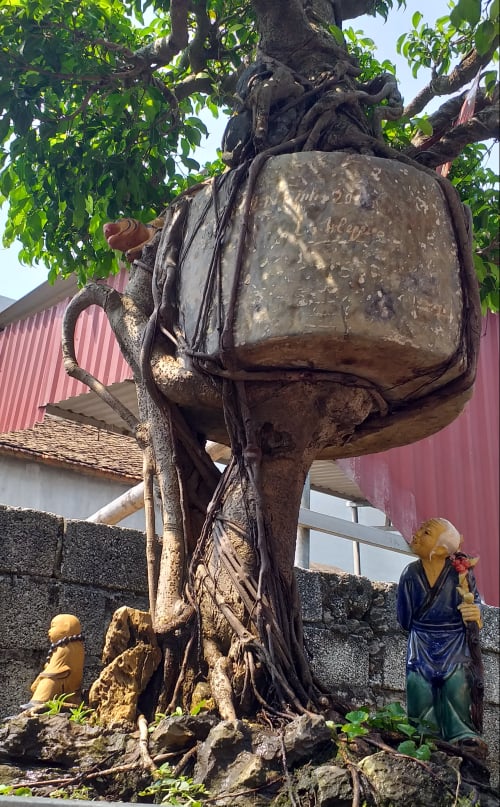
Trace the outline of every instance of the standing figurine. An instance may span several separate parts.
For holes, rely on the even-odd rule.
[[[79,705],[82,699],[81,689],[84,661],[84,644],[80,622],[77,617],[69,614],[59,614],[52,619],[48,633],[51,643],[44,668],[31,685],[31,700],[21,707],[25,710],[41,704],[62,694],[73,694],[65,703]]]
[[[478,560],[459,552],[462,539],[455,527],[444,518],[433,518],[423,523],[412,538],[411,549],[420,559],[406,567],[401,576],[397,599],[397,616],[400,626],[409,632],[406,671],[407,709],[409,719],[414,722],[424,721],[436,725],[442,738],[482,758],[486,755],[487,747],[481,738],[484,688],[482,663],[479,642],[479,628],[482,627],[480,601],[472,568]]]

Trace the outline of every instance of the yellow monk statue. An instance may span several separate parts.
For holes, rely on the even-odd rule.
[[[79,705],[82,700],[81,689],[84,661],[84,642],[79,619],[71,614],[58,614],[52,619],[48,633],[51,644],[44,667],[31,686],[32,699],[21,707],[27,710],[62,694],[73,694],[65,702],[71,705]]]

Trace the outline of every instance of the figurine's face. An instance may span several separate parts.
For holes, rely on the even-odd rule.
[[[56,642],[67,636],[75,635],[81,632],[81,628],[79,620],[72,615],[66,614],[59,614],[52,619],[48,633],[49,638],[52,643]]]
[[[413,552],[421,558],[429,559],[433,551],[438,554],[444,554],[439,551],[440,547],[436,548],[436,544],[444,528],[437,520],[432,520],[423,523],[413,536],[410,547]],[[445,554],[448,553],[443,548]]]

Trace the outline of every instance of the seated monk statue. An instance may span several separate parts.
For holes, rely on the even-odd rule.
[[[72,695],[64,702],[70,705],[79,705],[82,700],[81,689],[84,661],[84,644],[80,622],[77,617],[69,614],[59,614],[52,619],[48,633],[51,644],[44,667],[31,686],[32,699],[21,707],[26,710],[63,694],[68,694]]]
[[[127,260],[131,262],[140,256],[143,248],[163,226],[164,220],[161,218],[157,218],[147,224],[142,223],[137,220],[129,218],[125,218],[104,224],[103,229],[104,235],[110,248],[124,253]]]

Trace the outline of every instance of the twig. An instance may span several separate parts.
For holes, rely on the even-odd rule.
[[[197,749],[197,745],[195,745],[185,753],[177,764],[174,768],[172,772],[172,777],[174,778],[178,777],[181,772],[185,767],[191,758],[196,755]]]
[[[354,763],[346,761],[347,767],[351,775],[351,779],[353,788],[353,792],[352,807],[360,807],[360,791],[359,772],[356,765]]]
[[[296,800],[290,775],[287,766],[286,751],[283,734],[284,733],[280,732],[280,737],[281,755],[285,780],[290,800],[291,807],[299,807],[297,800]]]

